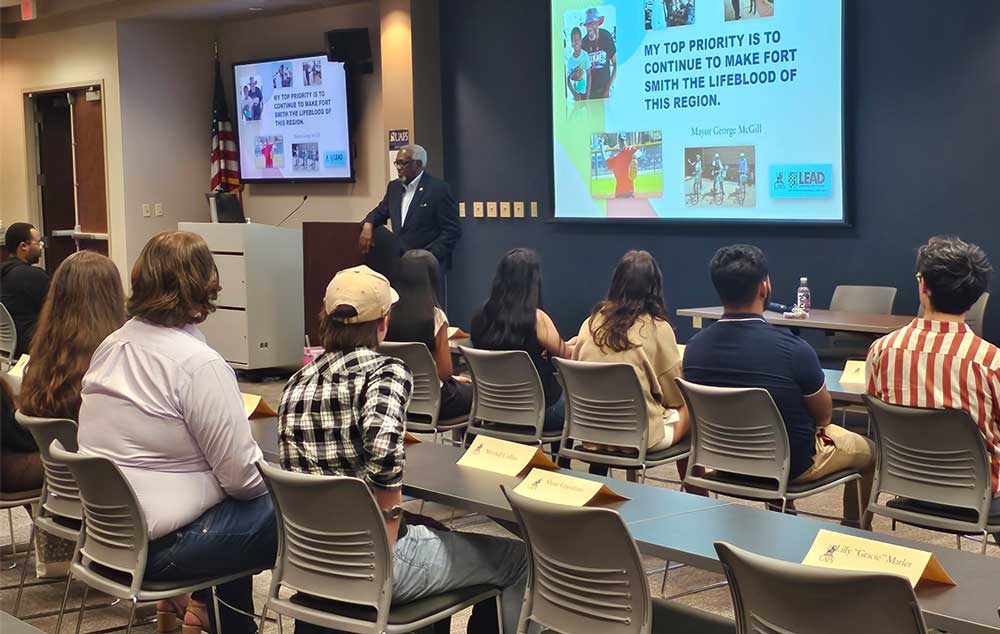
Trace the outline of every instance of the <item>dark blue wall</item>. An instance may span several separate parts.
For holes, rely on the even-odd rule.
[[[976,0],[942,3],[938,0],[849,0],[846,25],[846,95],[848,203],[855,221],[853,228],[801,228],[683,227],[664,225],[567,224],[533,220],[466,219],[449,284],[449,315],[454,323],[466,325],[474,309],[486,298],[496,262],[505,251],[517,245],[536,249],[543,259],[545,305],[565,337],[573,336],[594,302],[604,293],[614,264],[624,251],[635,247],[653,252],[664,272],[667,301],[671,308],[717,304],[707,273],[707,262],[719,245],[752,241],[768,253],[776,300],[792,303],[799,276],[809,276],[815,306],[827,306],[835,284],[897,285],[896,314],[914,314],[917,307],[913,271],[915,249],[931,235],[950,232],[981,245],[1000,263],[1000,181],[996,169],[1000,137],[1000,1]],[[548,77],[548,2],[541,0],[440,0],[445,172],[458,200],[538,200],[543,215],[552,211],[550,92]],[[1000,338],[1000,295],[986,311],[986,337]],[[690,319],[673,319],[682,342],[691,334]]]

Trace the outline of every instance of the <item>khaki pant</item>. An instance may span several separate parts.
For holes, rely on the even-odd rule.
[[[851,469],[861,472],[861,507],[864,519],[862,527],[869,530],[871,526],[871,514],[866,512],[871,491],[875,464],[875,450],[874,443],[866,437],[847,430],[839,426],[831,424],[825,427],[817,428],[816,439],[816,451],[812,466],[794,480],[795,484],[815,481],[840,470]],[[856,483],[852,482],[845,486],[843,498],[844,519],[857,525],[859,504],[857,494]]]

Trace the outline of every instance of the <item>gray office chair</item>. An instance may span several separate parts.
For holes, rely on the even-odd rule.
[[[965,318],[965,322],[976,335],[983,338],[983,323],[986,309],[990,295],[988,291],[983,293],[968,311]],[[925,312],[922,304],[918,310],[917,316],[922,318]]]
[[[33,490],[10,492],[0,492],[0,511],[6,510],[8,517],[8,523],[10,534],[10,546],[12,555],[17,555],[17,550],[13,522],[13,510],[25,506],[35,505],[39,500],[42,493],[42,489],[31,489]],[[30,543],[27,551],[30,555]],[[11,567],[17,566],[15,562]]]
[[[531,622],[550,630],[580,634],[642,634],[653,632],[676,634],[735,634],[734,622],[719,616],[662,599],[651,599],[639,552],[622,519],[614,510],[603,508],[582,508],[544,503],[524,497],[501,487],[513,510],[529,550],[530,572],[518,628],[518,634],[526,633]]]
[[[689,456],[691,439],[687,438],[669,448],[652,453],[647,451],[648,421],[645,396],[634,367],[628,364],[614,363],[599,363],[554,359],[566,400],[566,420],[559,455],[592,464],[600,464],[628,470],[631,480],[637,470],[641,470],[641,480],[645,480],[647,468],[675,462]],[[585,448],[582,443],[602,446],[599,450]]]
[[[896,287],[839,285],[835,288],[830,304],[830,311],[844,311],[871,314],[890,315],[897,292]],[[825,347],[817,351],[822,360],[831,360],[864,359],[871,344],[876,337],[856,333],[836,332],[827,332]]]
[[[418,433],[433,433],[435,443],[441,433],[461,429],[468,425],[468,415],[448,420],[439,420],[441,388],[436,366],[433,357],[425,344],[417,342],[384,342],[379,345],[379,353],[402,360],[413,376],[413,388],[406,416],[406,430]]]
[[[537,371],[528,354],[523,351],[489,351],[460,346],[460,350],[468,365],[473,379],[474,393],[467,434],[478,434],[526,444],[558,443],[562,437],[562,432],[543,432],[545,402],[543,390]]]
[[[992,497],[990,460],[980,430],[967,412],[960,410],[943,410],[901,407],[864,395],[864,399],[872,414],[877,437],[877,464],[868,511],[904,523],[931,530],[955,534],[959,550],[962,535],[977,534],[983,537],[982,552],[986,551],[989,533],[1000,533],[1000,513],[990,514]],[[895,498],[882,505],[878,498],[884,494]]]
[[[495,598],[500,620],[500,589],[490,586],[474,586],[400,605],[392,605],[392,557],[381,513],[367,485],[358,478],[321,476],[284,471],[260,461],[257,465],[271,493],[278,519],[279,541],[278,554],[260,624],[269,610],[336,631],[392,634],[416,631],[490,598]],[[300,594],[285,599],[278,596],[282,587]],[[351,509],[347,512],[333,513],[329,509]]]
[[[136,604],[174,597],[213,587],[213,600],[216,620],[219,624],[219,610],[214,591],[216,586],[258,573],[260,569],[246,570],[219,578],[178,581],[149,581],[145,577],[149,540],[145,518],[135,493],[118,467],[106,458],[82,455],[66,451],[59,440],[54,440],[49,447],[49,459],[54,467],[67,467],[78,484],[84,519],[71,565],[66,589],[59,612],[60,618],[65,611],[71,581],[76,578],[85,584],[76,630],[79,634],[88,592],[91,587],[114,597],[132,602],[126,634],[131,632]]]
[[[79,489],[72,474],[66,466],[53,462],[49,449],[53,441],[58,440],[63,447],[70,451],[77,452],[77,426],[74,420],[34,417],[18,412],[14,415],[17,422],[30,432],[40,452],[44,473],[44,485],[38,512],[33,519],[29,535],[29,544],[34,543],[37,530],[54,537],[78,543],[83,517]],[[17,617],[26,579],[30,551],[26,554],[13,613]],[[61,612],[55,631],[60,629],[63,616]]]
[[[896,575],[852,572],[812,567],[776,560],[749,552],[723,542],[716,542],[715,547],[730,585],[738,634],[840,634],[847,632],[890,634],[926,634],[927,628],[912,588],[904,577]]]
[[[690,486],[699,486],[718,493],[740,498],[768,502],[781,502],[781,512],[785,511],[788,501],[810,496],[853,481],[858,491],[859,505],[861,497],[861,476],[856,470],[845,469],[809,483],[790,483],[790,453],[788,436],[782,417],[769,393],[761,388],[728,388],[704,386],[676,379],[686,403],[691,421],[691,453],[684,482]],[[695,466],[708,470],[703,476],[694,475]]]
[[[4,305],[0,303],[0,372],[6,372],[13,364],[15,360],[15,354],[17,346],[17,336],[16,327],[10,314]]]

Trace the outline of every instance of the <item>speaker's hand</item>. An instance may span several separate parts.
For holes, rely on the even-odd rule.
[[[359,239],[359,247],[362,255],[367,255],[371,249],[373,244],[373,225],[369,222],[364,222]]]

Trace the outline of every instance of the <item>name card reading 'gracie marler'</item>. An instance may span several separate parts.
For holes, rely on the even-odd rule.
[[[806,565],[843,570],[878,573],[891,573],[906,577],[913,587],[922,579],[949,585],[957,584],[946,572],[933,554],[929,552],[821,529],[817,535],[811,548],[802,562]]]
[[[470,447],[458,461],[458,465],[480,469],[504,475],[513,476],[519,475],[529,467],[539,467],[543,469],[557,469],[556,465],[536,446],[524,445],[490,437],[478,436]]]
[[[556,472],[544,471],[535,467],[514,490],[518,494],[544,502],[579,507],[591,504],[600,504],[620,501],[630,499],[619,494],[600,482],[575,477]]]

